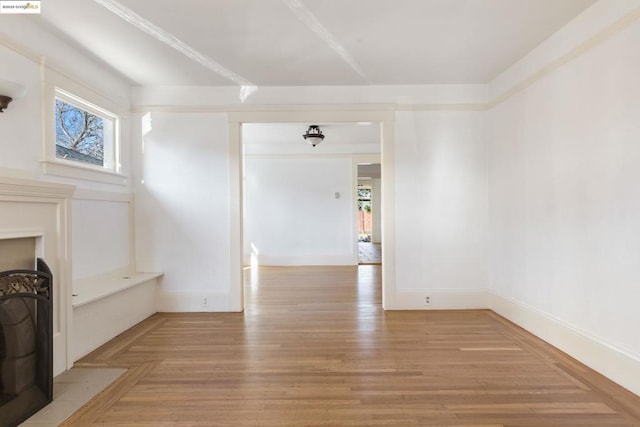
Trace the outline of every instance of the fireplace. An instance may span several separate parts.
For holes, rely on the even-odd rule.
[[[52,275],[46,263],[40,257],[37,261],[37,270],[13,270],[0,273],[0,427],[16,426],[52,401],[53,387],[52,283]]]

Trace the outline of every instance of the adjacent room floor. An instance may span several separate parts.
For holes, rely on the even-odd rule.
[[[381,244],[376,243],[364,242],[358,242],[359,255],[358,260],[359,264],[363,265],[372,264],[381,264],[382,260],[382,255]]]
[[[640,426],[640,399],[488,310],[384,312],[381,307],[380,266],[353,267],[261,268],[246,285],[246,309],[244,313],[156,314],[81,360],[77,366],[129,367],[126,373],[62,425],[193,426],[422,426],[432,425],[519,426]]]

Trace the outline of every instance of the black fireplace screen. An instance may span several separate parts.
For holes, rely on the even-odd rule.
[[[53,384],[52,291],[52,278],[50,270],[43,260],[37,259],[37,270],[13,270],[0,273],[0,427],[16,426],[46,405],[52,400]]]

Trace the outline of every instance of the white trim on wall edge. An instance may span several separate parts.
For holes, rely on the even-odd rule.
[[[129,203],[133,202],[133,193],[128,193],[104,191],[85,189],[77,188],[73,196],[73,200],[100,201],[108,202]]]
[[[197,105],[175,104],[164,104],[156,105],[136,104],[131,107],[131,112],[142,114],[150,112],[163,113],[228,113],[232,114],[237,113],[284,113],[317,112],[336,111],[336,112],[369,111],[379,112],[381,111],[394,112],[396,108],[396,104],[392,103],[383,103],[355,104],[351,103],[337,104],[287,104],[215,104]],[[232,121],[242,121],[234,117]]]
[[[423,290],[397,290],[395,296],[392,306],[385,309],[388,310],[450,310],[473,309],[487,309],[487,294],[485,289],[461,289],[457,290],[441,289]],[[430,297],[431,301],[430,305],[425,304],[426,295]]]
[[[231,309],[229,293],[225,291],[195,290],[169,290],[158,288],[156,295],[156,308],[157,312],[226,312],[235,311]],[[202,305],[202,299],[207,297],[207,306]]]
[[[0,196],[5,197],[38,197],[58,199],[64,199],[71,198],[76,188],[74,185],[61,184],[28,178],[19,178],[0,175]]]
[[[548,314],[520,302],[502,296],[492,291],[487,291],[488,307],[496,313],[545,341],[632,392],[640,396],[640,358],[583,331],[579,330]]]

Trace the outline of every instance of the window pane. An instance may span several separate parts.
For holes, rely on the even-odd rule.
[[[371,187],[366,187],[362,185],[359,185],[357,189],[359,199],[360,198],[371,198],[371,191],[372,193]]]
[[[75,161],[93,165],[104,166],[105,119],[57,98],[55,102],[56,126],[56,157],[67,160]]]

